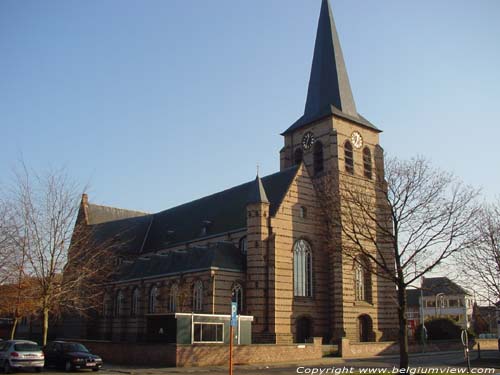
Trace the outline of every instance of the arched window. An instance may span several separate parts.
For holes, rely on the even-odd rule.
[[[362,301],[371,302],[371,278],[370,265],[368,260],[363,256],[359,256],[355,261],[354,267],[355,287],[355,299],[358,301]]]
[[[349,174],[354,174],[354,163],[353,148],[350,142],[346,141],[344,145],[344,154],[345,168],[346,172],[351,173]]]
[[[149,313],[153,313],[157,312],[158,305],[158,301],[159,293],[158,287],[154,286],[153,286],[150,291],[149,298]]]
[[[139,303],[140,293],[138,288],[135,288],[133,291],[131,301],[131,316],[136,316],[138,315]]]
[[[301,148],[297,148],[294,153],[294,164],[297,165],[301,163],[303,159],[303,150]]]
[[[314,174],[317,174],[323,172],[324,168],[323,153],[323,146],[321,142],[320,141],[316,141],[314,145],[313,155],[314,159]]]
[[[115,300],[114,311],[114,315],[115,317],[119,317],[121,316],[123,311],[123,307],[124,295],[122,291],[121,290],[117,292]]]
[[[175,312],[177,311],[178,299],[179,288],[177,283],[176,283],[172,285],[170,289],[169,300],[169,311],[171,312]]]
[[[201,280],[197,280],[193,286],[193,311],[202,311],[203,305],[203,285]]]
[[[108,317],[111,316],[112,308],[112,299],[109,293],[106,292],[104,295],[103,300],[103,315],[104,317]]]
[[[307,241],[300,239],[295,243],[293,251],[294,273],[294,296],[311,297],[312,295],[312,254],[311,247]]]
[[[243,287],[238,283],[237,283],[233,285],[232,290],[232,296],[234,296],[235,300],[237,303],[238,310],[238,314],[241,314],[243,310]]]
[[[239,248],[241,252],[241,253],[246,255],[247,253],[248,246],[247,241],[247,237],[245,236],[239,240]]]
[[[363,151],[363,156],[364,172],[364,176],[369,179],[372,179],[372,163],[371,152],[369,148],[365,147]]]

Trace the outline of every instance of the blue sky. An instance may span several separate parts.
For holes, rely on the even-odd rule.
[[[279,151],[284,142],[279,134],[295,121],[303,112],[321,0],[185,1],[72,0],[36,1],[2,0],[0,4],[0,124],[3,143],[0,149],[0,183],[8,180],[13,166],[21,156],[35,169],[63,166],[82,184],[90,184],[90,200],[95,203],[154,212],[251,180],[259,163],[263,175],[279,170]],[[408,0],[331,0],[358,111],[384,131],[380,142],[389,154],[404,158],[422,154],[444,169],[453,171],[468,183],[483,187],[487,200],[497,196],[500,183],[500,67],[500,2],[496,0]]]

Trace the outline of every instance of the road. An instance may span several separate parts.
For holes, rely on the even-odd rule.
[[[355,372],[365,368],[388,368],[392,370],[398,363],[398,357],[374,357],[365,359],[325,358],[319,361],[310,361],[303,363],[294,363],[261,365],[235,366],[233,375],[289,375],[302,373],[311,374],[313,369],[331,369],[330,373],[335,374],[334,369],[340,370],[344,368],[349,369],[353,368]],[[142,375],[187,374],[228,374],[227,367],[197,368],[138,368],[114,366],[107,366],[96,374],[117,375],[121,374]],[[414,368],[420,367],[431,368],[463,367],[463,354],[459,352],[438,354],[416,355],[410,356],[410,365]],[[500,373],[500,354],[496,351],[483,351],[482,356],[483,360],[480,365],[475,366],[473,360],[473,367],[496,367],[496,373]],[[65,372],[50,369],[42,372],[46,375],[60,375]],[[88,374],[92,371],[79,371],[80,374]],[[475,352],[471,358],[476,359]],[[22,371],[22,375],[30,372]]]

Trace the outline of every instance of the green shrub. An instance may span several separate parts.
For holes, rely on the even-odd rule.
[[[460,340],[461,338],[462,327],[453,320],[448,318],[435,318],[425,322],[425,326],[427,330],[427,338],[429,341],[438,340]],[[422,336],[422,325],[418,325],[416,332],[416,336],[419,340]],[[469,330],[469,341],[471,341],[474,337],[473,331]]]

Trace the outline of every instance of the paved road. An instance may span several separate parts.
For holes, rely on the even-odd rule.
[[[305,374],[308,369],[318,368],[326,369],[333,368],[340,369],[344,367],[358,370],[361,368],[392,368],[398,364],[398,357],[375,357],[364,359],[350,359],[346,360],[339,358],[325,358],[319,361],[311,361],[300,363],[272,364],[268,365],[235,366],[234,375],[286,375],[299,374],[298,370]],[[108,367],[95,374],[118,375],[122,374],[143,375],[188,374],[228,374],[227,367],[199,368],[136,368],[113,366],[106,366]],[[451,367],[463,367],[463,354],[459,352],[449,353],[426,355],[412,355],[410,358],[411,367],[438,367],[442,368]],[[496,351],[483,351],[482,360],[477,367],[497,367],[497,373],[500,373],[500,353]],[[64,373],[63,371],[50,370],[45,370],[44,375],[60,375]],[[93,371],[80,371],[79,374],[93,374]],[[476,356],[475,352],[472,356],[474,360]],[[28,374],[29,372],[23,371],[22,374]]]

